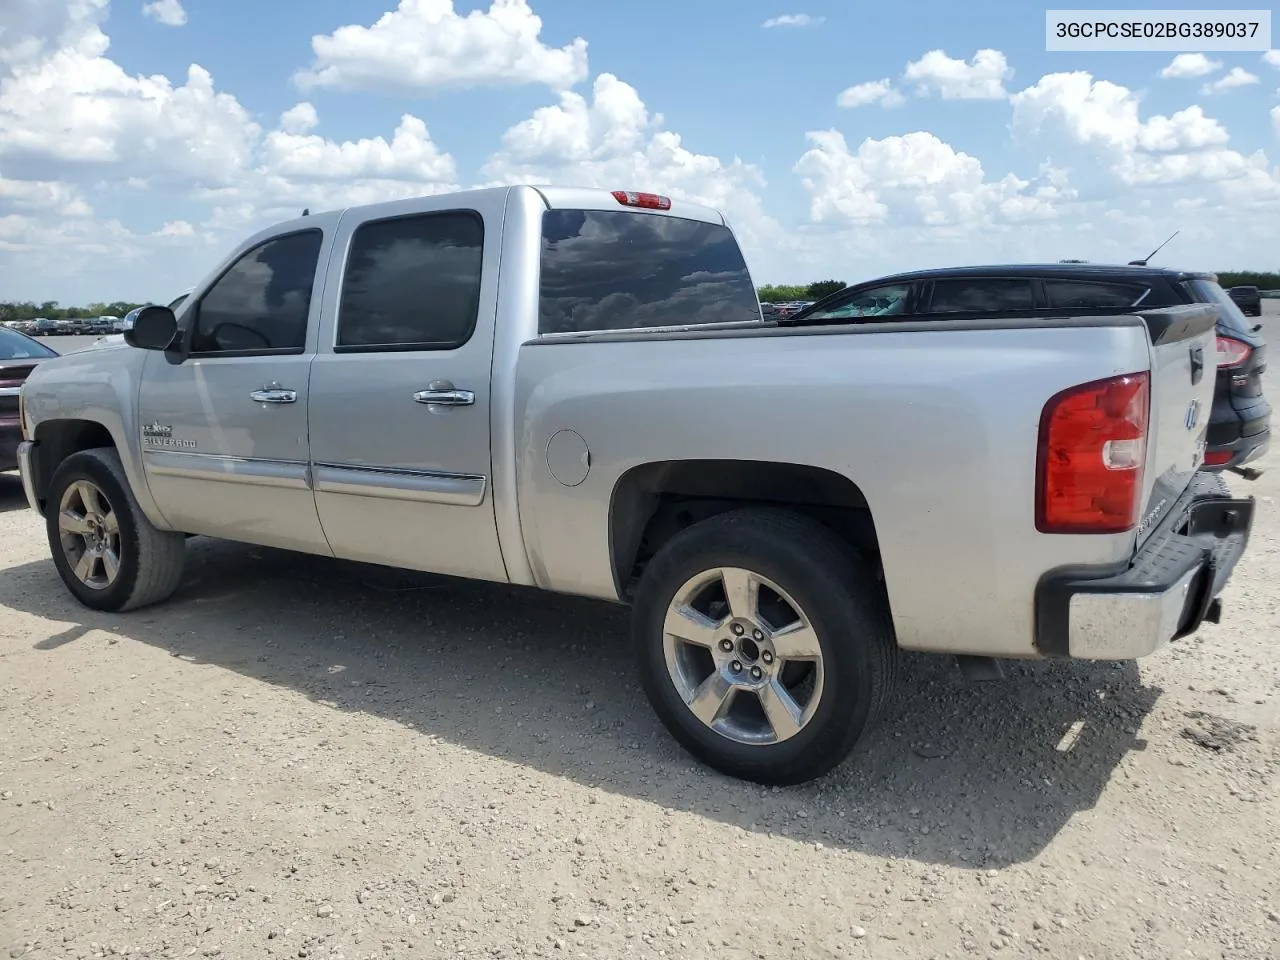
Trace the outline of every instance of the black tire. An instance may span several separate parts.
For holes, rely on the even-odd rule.
[[[794,785],[823,775],[841,763],[890,701],[897,677],[898,650],[886,599],[869,566],[848,545],[818,523],[786,510],[748,509],[722,514],[688,528],[670,539],[650,561],[638,587],[633,604],[633,639],[643,687],[662,723],[689,752],[709,766],[731,776],[771,785]],[[819,640],[824,676],[821,693],[811,718],[792,737],[767,743],[742,743],[712,729],[690,711],[668,671],[664,649],[664,623],[669,606],[685,583],[704,571],[725,567],[741,567],[766,578],[788,593],[803,610]]]
[[[116,449],[105,447],[81,451],[67,458],[56,470],[51,480],[45,513],[48,538],[55,566],[70,592],[85,606],[102,611],[125,611],[160,602],[172,595],[181,582],[185,555],[185,538],[184,534],[157,530],[145,516],[132,492]],[[118,523],[118,572],[110,583],[95,589],[80,579],[63,544],[59,521],[63,499],[69,488],[81,481],[89,481],[105,498]]]

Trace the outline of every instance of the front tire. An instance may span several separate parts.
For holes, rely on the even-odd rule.
[[[56,569],[70,592],[85,606],[102,611],[123,611],[156,603],[168,598],[177,589],[184,569],[185,535],[156,529],[143,513],[129,485],[117,450],[106,447],[81,451],[67,458],[56,470],[51,481],[46,508],[47,534]]]
[[[676,534],[650,561],[636,593],[633,611],[633,638],[643,686],[656,713],[673,736],[698,759],[725,774],[766,784],[795,784],[819,777],[841,763],[887,703],[896,678],[897,648],[886,601],[869,567],[852,549],[823,526],[803,516],[782,510],[748,509],[719,515]]]

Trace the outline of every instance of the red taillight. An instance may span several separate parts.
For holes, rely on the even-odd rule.
[[[649,209],[666,210],[671,209],[671,200],[667,197],[651,193],[642,193],[623,191],[612,191],[613,197],[622,205]]]
[[[1203,462],[1204,466],[1218,466],[1227,463],[1232,458],[1233,454],[1231,451],[1210,451],[1205,454]]]
[[[1219,369],[1228,369],[1238,367],[1245,363],[1249,358],[1253,349],[1247,344],[1229,337],[1217,336],[1217,361]]]
[[[1131,529],[1137,521],[1140,505],[1149,417],[1149,377],[1145,371],[1071,387],[1050,398],[1041,415],[1037,472],[1036,527],[1042,533],[1069,534],[1119,533]]]

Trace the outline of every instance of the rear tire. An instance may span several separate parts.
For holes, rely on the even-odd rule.
[[[116,449],[109,447],[81,451],[66,459],[56,470],[50,483],[46,511],[47,534],[56,569],[71,593],[85,606],[102,611],[124,611],[156,603],[170,597],[181,581],[185,555],[185,535],[156,529],[143,513],[132,492]]]
[[[774,509],[747,509],[719,515],[684,530],[665,544],[649,563],[639,585],[633,605],[633,639],[643,687],[656,713],[673,736],[699,760],[728,775],[767,784],[794,784],[820,777],[843,761],[889,701],[896,680],[898,651],[886,600],[868,564],[825,527],[801,515]]]

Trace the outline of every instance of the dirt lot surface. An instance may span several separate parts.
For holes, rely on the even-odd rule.
[[[1280,517],[1280,459],[1258,483],[1233,482],[1261,500],[1252,547],[1226,594],[1225,621],[1138,665],[1038,664],[1015,666],[1004,683],[967,685],[948,661],[910,658],[900,704],[853,759],[822,782],[774,791],[726,779],[694,765],[659,728],[632,679],[622,610],[577,600],[193,539],[185,585],[169,604],[128,615],[97,615],[73,603],[52,569],[40,519],[24,508],[16,479],[0,475],[0,957],[411,958],[415,957],[762,958],[913,957],[1280,958]]]

